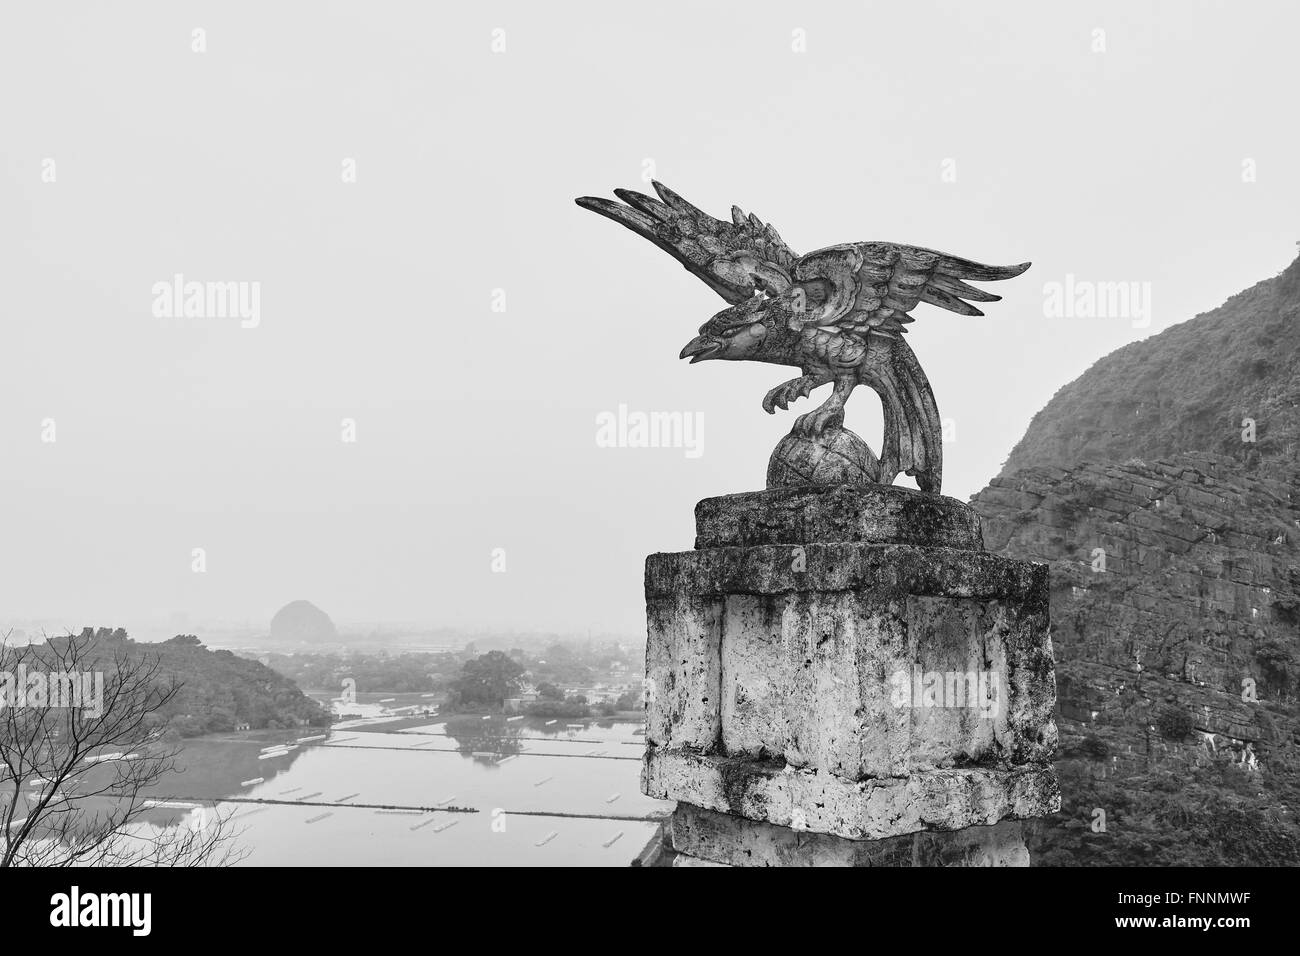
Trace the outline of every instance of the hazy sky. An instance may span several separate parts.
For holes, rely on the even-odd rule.
[[[0,443],[0,624],[33,618],[143,630],[175,615],[263,623],[289,599],[311,599],[339,621],[405,620],[483,627],[643,632],[643,556],[692,546],[692,508],[700,497],[761,488],[768,453],[810,401],[769,418],[758,403],[786,370],[747,363],[679,363],[677,352],[724,302],[660,250],[571,201],[656,177],[718,217],[735,203],[773,223],[796,252],[861,239],[910,242],[993,263],[1035,262],[979,319],[919,306],[910,338],[950,425],[944,492],[964,499],[984,485],[1052,392],[1116,347],[1193,316],[1287,265],[1299,240],[1296,9],[1283,3],[487,3],[222,3],[10,4],[0,34]],[[701,451],[599,447],[597,415],[680,410],[703,422]],[[256,326],[238,316],[166,317],[154,288],[180,272],[187,281],[260,283]],[[1045,286],[1073,281],[1149,283],[1151,317],[1051,318]],[[865,388],[850,403],[847,424],[878,444],[878,403]]]

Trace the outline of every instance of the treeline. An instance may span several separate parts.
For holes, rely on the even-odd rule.
[[[339,653],[268,653],[260,659],[307,690],[339,692],[349,679],[356,693],[434,693],[445,695],[447,704],[466,707],[499,706],[503,698],[516,695],[524,684],[535,684],[541,696],[554,706],[567,700],[562,692],[555,698],[545,688],[588,686],[618,664],[626,671],[640,673],[641,651],[624,651],[612,644],[586,645],[558,642],[531,652],[518,648],[479,653],[472,641],[460,650],[435,653],[370,651]],[[566,706],[575,711],[587,705],[586,699],[575,693]],[[547,713],[546,716],[580,716],[576,713]],[[638,692],[636,706],[641,706]]]
[[[451,681],[459,674],[464,663],[470,656],[463,652],[390,654],[379,652],[268,654],[263,657],[269,667],[294,681],[298,686],[311,690],[340,691],[345,680],[354,680],[357,693],[426,693],[446,691]]]
[[[532,671],[518,660],[500,651],[490,651],[464,662],[459,677],[450,682],[444,710],[496,710],[501,708],[505,700],[520,693]],[[552,718],[576,718],[592,716],[608,716],[620,712],[638,710],[641,706],[641,694],[630,690],[615,701],[603,701],[593,705],[580,693],[568,694],[553,683],[544,680],[535,687],[538,699],[525,705],[522,712],[534,716]]]

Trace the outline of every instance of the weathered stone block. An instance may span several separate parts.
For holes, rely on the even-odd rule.
[[[925,829],[948,830],[1049,813],[1060,803],[1049,763],[1056,747],[1055,689],[1048,624],[1048,585],[1046,567],[984,553],[977,517],[962,503],[896,488],[791,488],[705,501],[697,507],[697,551],[649,556],[646,564],[648,717],[643,789],[649,794],[748,818],[853,839],[875,839]],[[944,547],[921,546],[920,540],[943,541]]]
[[[1059,809],[1060,794],[1051,765],[1031,765],[1009,770],[970,768],[921,771],[904,776],[851,781],[828,772],[794,771],[780,764],[719,755],[705,755],[647,748],[642,774],[642,790],[651,797],[674,800],[755,820],[858,840],[873,840],[925,830],[955,830],[974,825],[991,825],[1007,818],[1020,819],[1045,815]]]
[[[1028,866],[1028,856],[1019,821],[1007,821],[991,826],[977,826],[954,832],[925,832],[875,840],[850,840],[835,836],[753,821],[679,802],[668,824],[670,846],[677,855],[674,865],[711,865],[786,867]]]
[[[720,733],[720,655],[722,627],[722,605],[715,597],[682,593],[664,596],[648,605],[648,630],[658,638],[647,642],[647,714],[646,737],[648,746],[708,750],[713,749]]]
[[[827,770],[851,780],[905,774],[914,770],[963,765],[1013,766],[1045,756],[1055,742],[1043,726],[1051,720],[1052,690],[1035,661],[1033,635],[1043,622],[1014,602],[852,591],[727,596],[722,604],[725,630],[719,632],[721,668],[720,752],[766,759],[778,757],[794,767]]]
[[[972,509],[955,499],[925,494],[908,488],[879,486],[866,491],[860,487],[838,485],[796,487],[702,499],[696,507],[697,551],[708,548],[837,541],[882,544],[903,544],[983,550],[979,518]]]

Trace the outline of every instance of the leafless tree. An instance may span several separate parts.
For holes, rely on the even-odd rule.
[[[136,646],[99,640],[88,634],[47,639],[41,644],[11,645],[6,634],[0,647],[0,866],[217,866],[234,864],[241,857],[229,817],[206,807],[198,808],[189,825],[155,826],[146,819],[151,805],[147,795],[159,780],[176,769],[180,746],[163,738],[166,721],[161,711],[177,694],[181,685],[163,674],[159,659]]]

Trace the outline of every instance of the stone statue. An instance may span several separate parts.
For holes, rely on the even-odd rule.
[[[803,374],[770,390],[761,404],[771,414],[822,385],[833,384],[833,392],[821,406],[797,419],[791,433],[775,449],[768,470],[768,488],[808,484],[891,484],[901,472],[914,476],[921,491],[940,493],[942,473],[941,424],[930,384],[903,336],[913,308],[922,301],[966,316],[984,314],[969,302],[999,301],[1000,297],[963,282],[1012,279],[1031,265],[990,266],[924,248],[885,242],[839,244],[799,257],[770,226],[732,206],[732,222],[715,220],[660,183],[652,183],[660,199],[620,188],[613,191],[626,205],[595,197],[578,198],[578,205],[608,217],[660,246],[731,304],[706,322],[680,355],[695,362],[711,359],[758,361],[799,368]],[[884,416],[883,446],[878,460],[860,437],[843,428],[844,406],[854,389],[865,383],[880,395]]]
[[[1048,566],[987,553],[978,516],[970,506],[941,494],[941,423],[930,386],[903,334],[919,301],[966,315],[982,314],[971,304],[999,298],[966,283],[1019,276],[1030,264],[995,267],[912,246],[872,242],[838,245],[799,257],[771,227],[733,207],[731,222],[717,221],[656,182],[658,198],[615,189],[619,202],[586,197],[576,201],[663,247],[728,302],[682,350],[682,358],[749,360],[796,367],[801,375],[769,391],[762,405],[770,414],[825,384],[834,388],[826,403],[799,418],[770,457],[766,490],[705,498],[696,505],[694,549],[647,556],[644,579],[647,606],[646,725],[641,792],[677,804],[660,840],[675,865],[1028,865],[1021,821],[1058,811],[1061,793],[1052,765],[1057,743]],[[885,422],[880,458],[843,425],[845,402],[862,383],[880,393]],[[892,485],[900,472],[915,476],[920,490]]]

